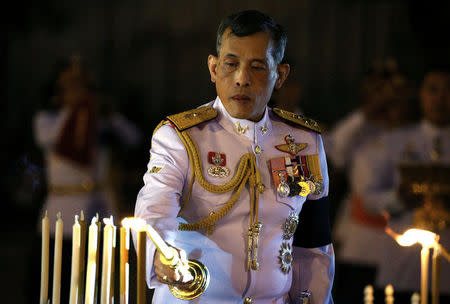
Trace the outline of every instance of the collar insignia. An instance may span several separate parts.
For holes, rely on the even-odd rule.
[[[236,122],[235,125],[235,129],[237,133],[241,135],[245,133],[248,129],[248,125],[247,125],[243,127],[242,128],[239,122]]]

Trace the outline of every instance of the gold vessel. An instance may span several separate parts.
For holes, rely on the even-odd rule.
[[[185,300],[190,300],[195,298],[201,295],[205,291],[209,284],[210,277],[207,267],[197,260],[190,259],[188,260],[189,272],[192,274],[193,278],[192,282],[185,285],[168,285],[171,292],[174,296],[180,299]]]

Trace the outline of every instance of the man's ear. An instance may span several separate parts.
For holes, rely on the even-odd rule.
[[[208,68],[211,76],[211,80],[214,84],[216,82],[216,78],[217,72],[216,73],[217,67],[218,58],[217,57],[213,55],[209,55],[208,58]]]
[[[280,89],[289,74],[290,70],[290,65],[286,63],[284,64],[278,64],[277,67],[277,79],[275,85],[275,89]]]

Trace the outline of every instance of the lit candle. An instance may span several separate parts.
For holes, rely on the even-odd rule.
[[[79,282],[78,295],[78,303],[84,303],[85,281],[85,275],[86,277],[85,271],[86,261],[85,257],[86,253],[86,241],[87,225],[85,220],[83,211],[81,211],[79,223],[80,227],[80,264],[79,262],[80,270]]]
[[[61,275],[62,255],[63,224],[61,217],[60,211],[57,215],[57,220],[55,226],[55,241],[54,254],[53,281],[52,304],[60,304]]]
[[[145,277],[146,267],[145,263],[146,257],[146,240],[147,236],[145,231],[138,231],[137,234],[137,304],[146,304],[146,288]]]
[[[112,269],[113,265],[113,251],[115,247],[115,227],[113,223],[113,217],[109,218],[110,219],[105,218],[104,221],[105,225],[104,229],[103,246],[103,256],[102,269],[101,292],[100,304],[110,304],[112,299],[111,296],[111,291],[113,271]]]
[[[167,245],[166,243],[151,225],[148,225],[143,219],[135,218],[125,218],[122,222],[125,226],[130,227],[134,230],[139,231],[145,231],[147,234],[164,257],[167,260],[171,261],[177,259],[176,254],[175,256],[176,251]]]
[[[129,304],[129,256],[128,258],[130,246],[130,228],[123,226],[120,229],[120,304]]]
[[[401,235],[396,233],[387,227],[386,232],[390,235],[402,246],[410,246],[418,242],[422,245],[421,254],[421,299],[420,304],[427,304],[428,298],[428,284],[429,262],[429,249],[432,247],[436,248],[438,245],[439,236],[432,232],[426,230],[418,229],[410,229],[405,232]]]
[[[421,251],[421,300],[420,304],[427,304],[428,298],[428,279],[429,259],[429,247],[424,246]]]
[[[88,259],[86,275],[85,298],[85,304],[92,304],[96,303],[95,298],[96,283],[97,273],[97,266],[98,244],[98,233],[99,227],[97,223],[98,219],[97,217],[94,217],[89,228],[88,245]]]
[[[78,219],[78,215],[75,215],[75,222],[73,226],[72,233],[72,261],[71,274],[70,297],[70,304],[78,304],[78,291],[79,287],[80,267],[80,246],[81,232],[80,225]]]
[[[47,304],[48,294],[48,289],[49,267],[49,220],[47,214],[47,210],[42,220],[42,233],[41,256],[41,276],[40,299],[40,304]]]

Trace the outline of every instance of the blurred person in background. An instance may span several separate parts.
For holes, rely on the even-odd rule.
[[[387,226],[397,233],[402,233],[411,228],[421,225],[417,217],[429,199],[434,200],[439,199],[447,203],[447,207],[438,210],[433,207],[430,211],[438,212],[439,223],[444,223],[433,231],[440,235],[440,242],[446,249],[450,248],[450,219],[448,205],[449,198],[448,193],[443,196],[429,197],[417,202],[401,190],[399,165],[419,165],[444,167],[448,168],[450,164],[450,70],[448,66],[440,64],[429,67],[424,76],[419,92],[420,105],[422,110],[422,120],[412,125],[388,132],[375,141],[368,145],[364,152],[359,154],[355,161],[355,170],[363,171],[364,178],[356,188],[363,196],[361,203],[364,209],[374,216],[383,214],[387,221]],[[393,284],[395,291],[395,297],[399,302],[408,301],[414,291],[420,291],[420,246],[401,247],[391,237],[388,242],[383,242],[383,248],[377,251],[379,255],[379,265],[376,278],[376,283],[380,296],[386,284]],[[444,259],[441,264],[441,303],[450,303],[450,263]],[[418,172],[414,175],[423,176],[427,172]],[[450,183],[446,180],[439,180],[439,184]]]
[[[116,145],[134,146],[138,144],[141,137],[140,132],[134,124],[118,113],[110,110],[111,106],[103,103],[102,96],[96,92],[92,76],[79,57],[74,56],[57,67],[56,79],[52,81],[53,93],[51,98],[52,108],[38,111],[34,118],[34,134],[37,145],[42,149],[46,163],[47,195],[38,220],[38,231],[40,237],[41,219],[47,211],[49,217],[51,246],[54,244],[55,224],[59,211],[64,222],[63,237],[63,257],[61,287],[61,303],[68,303],[68,296],[70,288],[71,242],[74,217],[82,211],[88,224],[97,213],[101,221],[104,217],[118,216],[118,205],[110,184],[111,169],[110,158],[110,150]],[[31,258],[33,272],[31,286],[33,290],[37,290],[39,279],[39,256],[34,253]],[[38,291],[31,293],[34,303],[38,298]],[[38,238],[35,245],[36,249],[40,247],[41,239]]]
[[[360,185],[366,182],[366,172],[355,167],[354,161],[358,154],[363,153],[368,145],[384,132],[411,123],[418,117],[418,109],[416,101],[412,97],[412,91],[411,86],[407,79],[398,69],[395,61],[390,59],[383,62],[376,62],[363,79],[361,87],[362,104],[360,108],[338,124],[328,135],[328,143],[326,147],[335,170],[341,170],[343,177],[348,179],[348,187],[339,208],[334,228],[334,238],[338,244],[337,249],[337,272],[335,290],[335,298],[337,302],[355,303],[359,301],[365,285],[374,283],[378,259],[383,242],[389,239],[384,232],[385,220],[381,215],[373,216],[363,208],[361,201],[364,200],[364,192],[360,192]]]

